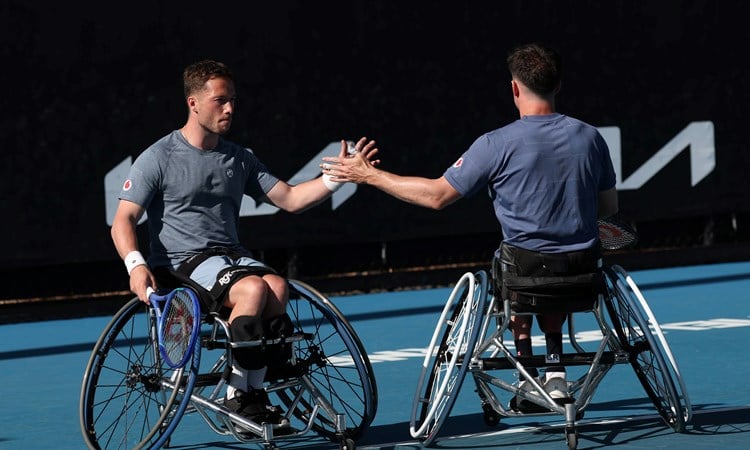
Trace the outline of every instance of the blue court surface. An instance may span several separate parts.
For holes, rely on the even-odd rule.
[[[682,373],[693,408],[693,418],[685,433],[677,434],[663,424],[628,364],[617,365],[608,373],[579,423],[578,449],[610,447],[629,449],[723,449],[746,448],[750,439],[750,359],[745,355],[750,339],[750,262],[636,271],[630,273],[643,292],[665,334]],[[0,449],[84,449],[78,422],[78,401],[81,379],[92,347],[109,317],[90,318],[17,324],[0,326]],[[409,414],[425,350],[450,289],[446,288],[349,296],[332,298],[354,327],[366,347],[378,382],[379,408],[371,429],[358,443],[358,448],[420,448],[409,434]],[[465,380],[455,406],[434,447],[456,449],[567,449],[560,416],[505,418],[495,427],[485,426],[470,374]],[[259,448],[216,435],[197,417],[185,417],[172,437],[171,447],[181,449],[228,448]],[[310,440],[287,445],[297,448],[339,448],[311,434]],[[583,320],[577,321],[579,333],[597,329]]]

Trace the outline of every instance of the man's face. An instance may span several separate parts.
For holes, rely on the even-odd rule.
[[[235,90],[233,82],[224,78],[213,78],[208,81],[203,90],[190,97],[194,100],[191,103],[192,110],[197,114],[199,123],[205,130],[215,134],[224,135],[230,130],[236,99],[235,94]]]

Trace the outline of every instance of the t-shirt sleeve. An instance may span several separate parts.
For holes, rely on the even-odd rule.
[[[250,149],[246,149],[247,176],[246,180],[244,193],[257,200],[259,200],[267,194],[276,184],[279,180],[275,175],[271,174],[265,164],[260,161]]]
[[[494,167],[494,155],[491,149],[490,141],[488,135],[483,135],[476,139],[472,145],[464,152],[458,160],[444,172],[444,176],[451,186],[459,192],[462,196],[467,197],[471,196],[487,186],[492,171]]]
[[[616,177],[608,146],[601,134],[597,132],[595,140],[596,145],[601,155],[601,159],[603,166],[602,175],[599,184],[599,190],[602,191],[608,190],[616,186]]]
[[[125,200],[135,203],[145,208],[147,208],[158,188],[159,184],[161,170],[157,162],[154,151],[148,149],[137,157],[134,163],[131,167],[127,178],[122,187],[119,198]]]

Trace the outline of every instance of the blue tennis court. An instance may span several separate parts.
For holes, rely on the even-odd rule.
[[[750,389],[746,380],[750,364],[743,354],[750,336],[750,262],[744,262],[637,271],[630,273],[643,291],[670,344],[684,378],[693,407],[693,419],[684,434],[676,434],[661,421],[629,365],[617,365],[607,374],[579,426],[579,450],[605,447],[678,449],[740,448],[750,439]],[[91,348],[110,317],[92,318],[0,325],[0,421],[0,449],[84,448],[78,422],[78,399],[82,377]],[[408,429],[411,404],[425,351],[450,289],[444,288],[336,297],[332,299],[357,331],[368,352],[378,384],[379,406],[371,429],[358,444],[358,448],[420,448],[419,443],[410,438]],[[566,449],[561,416],[503,419],[496,427],[485,426],[471,377],[467,376],[454,408],[434,446],[441,448],[503,449],[507,448]],[[257,448],[215,435],[198,417],[185,417],[173,435],[170,447],[181,449],[224,448]],[[287,444],[296,448],[338,448],[312,435],[309,440]],[[589,330],[584,319],[576,326],[580,334]]]

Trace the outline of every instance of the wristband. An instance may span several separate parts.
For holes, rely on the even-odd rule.
[[[331,180],[332,176],[328,174],[324,174],[323,173],[322,178],[323,183],[328,190],[332,192],[335,192],[343,186],[344,182],[339,182]]]
[[[124,260],[124,262],[129,276],[135,267],[142,265],[146,265],[146,261],[142,255],[139,251],[135,250],[128,253]]]

